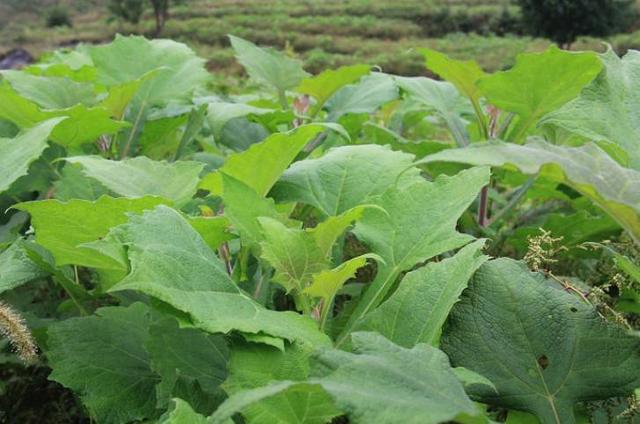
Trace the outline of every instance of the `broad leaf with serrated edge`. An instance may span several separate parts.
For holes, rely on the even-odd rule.
[[[360,332],[351,334],[355,353],[350,353],[335,349],[319,351],[314,358],[322,365],[321,369],[322,377],[309,379],[309,383],[319,383],[334,399],[338,407],[347,413],[351,423],[369,423],[373,422],[381,424],[404,423],[428,424],[450,421],[460,414],[476,415],[475,406],[468,397],[453,371],[445,354],[436,348],[423,344],[407,349],[394,344],[377,333]]]
[[[520,117],[508,136],[509,140],[519,142],[541,117],[576,97],[584,87],[594,79],[602,69],[602,63],[595,52],[568,52],[552,46],[542,53],[529,53],[521,54],[517,57],[515,66],[509,70],[496,73],[481,79],[477,83],[482,93],[490,103],[506,111],[516,113]]]
[[[427,68],[442,78],[452,83],[459,91],[467,96],[471,101],[477,116],[483,125],[486,119],[481,107],[480,102],[481,93],[477,86],[476,81],[487,75],[474,60],[463,61],[452,59],[442,53],[429,49],[417,49],[425,56]]]
[[[319,332],[313,320],[293,312],[279,312],[268,310],[243,293],[227,274],[222,263],[199,235],[177,211],[164,206],[160,206],[140,216],[133,216],[129,223],[117,228],[118,237],[128,246],[128,254],[132,272],[124,279],[112,287],[109,291],[136,290],[161,300],[189,316],[196,327],[212,333],[226,333],[233,330],[250,333],[261,333],[286,339],[305,341],[316,345],[327,344],[328,338]]]
[[[273,134],[261,142],[254,144],[245,151],[233,154],[226,158],[224,165],[216,171],[204,177],[199,187],[217,195],[222,193],[222,174],[226,174],[242,182],[253,189],[260,196],[266,195],[273,185],[307,143],[327,127],[311,124],[303,126],[289,132]]]
[[[23,247],[24,240],[19,239],[12,244],[5,250],[0,253],[0,294],[5,291],[10,290],[35,279],[43,277],[47,275],[38,265],[31,260]]]
[[[463,146],[469,144],[467,130],[466,132],[465,124],[459,116],[469,108],[469,101],[459,93],[453,84],[445,81],[437,81],[429,78],[421,77],[395,77],[396,82],[400,88],[409,94],[412,99],[433,110],[439,114],[446,123],[455,140],[458,145]]]
[[[193,328],[179,328],[175,318],[165,318],[151,324],[148,337],[144,345],[150,356],[150,366],[162,379],[156,387],[157,402],[159,408],[165,407],[172,396],[179,397],[189,400],[189,393],[181,393],[181,388],[196,385],[207,394],[212,395],[217,392],[221,383],[226,379],[229,356],[228,348],[223,336],[219,335],[212,335]]]
[[[370,72],[370,65],[352,65],[341,67],[335,70],[326,70],[315,76],[306,79],[301,82],[296,91],[309,95],[315,98],[316,102],[311,109],[311,115],[316,114],[330,97],[341,88],[346,85],[354,83]]]
[[[485,241],[479,240],[462,248],[456,255],[440,262],[430,263],[423,267],[409,273],[403,278],[397,290],[383,303],[365,318],[358,330],[378,332],[394,343],[409,349],[419,343],[426,343],[435,346],[439,344],[441,329],[451,310],[476,269],[489,258],[480,253]]]
[[[179,206],[187,202],[196,193],[200,173],[204,167],[202,163],[186,161],[169,162],[152,160],[143,156],[118,161],[114,161],[95,156],[76,156],[65,159],[69,162],[82,165],[84,174],[88,177],[93,178],[115,193],[127,197],[141,197],[147,195],[158,196],[172,201]]]
[[[258,217],[267,217],[275,219],[282,219],[275,206],[273,199],[261,197],[255,191],[245,184],[238,180],[226,174],[222,174],[223,188],[224,213],[240,236],[242,244],[250,248],[257,248],[263,239],[262,230],[258,221]]]
[[[203,85],[210,76],[204,67],[204,60],[196,56],[194,52],[186,45],[165,39],[151,40],[135,36],[125,37],[117,35],[114,41],[109,44],[89,48],[88,51],[97,70],[97,82],[109,87],[117,86],[144,78],[136,96],[138,101],[142,101],[154,105],[163,104],[173,100],[184,99],[197,88]],[[155,73],[149,78],[145,78],[151,71]],[[132,54],[135,54],[135,60],[132,60]]]
[[[535,413],[543,424],[576,423],[573,407],[579,402],[630,395],[640,383],[640,338],[627,332],[624,328],[604,320],[593,307],[567,291],[558,283],[539,274],[530,272],[523,263],[504,258],[485,263],[476,273],[462,299],[454,308],[442,339],[442,345],[454,365],[465,367],[486,377],[495,385],[497,393],[482,386],[471,386],[469,390],[476,399],[509,408]]]
[[[417,163],[424,163],[446,161],[478,165],[514,167],[524,173],[534,175],[540,174],[552,180],[566,184],[592,200],[629,232],[636,240],[640,240],[640,172],[621,166],[600,148],[592,143],[577,147],[556,146],[535,138],[522,146],[509,143],[495,142],[475,145],[464,149],[452,149],[443,151],[427,157]]]
[[[604,64],[604,69],[592,83],[583,89],[579,97],[568,103],[561,108],[545,116],[541,121],[541,125],[547,125],[556,126],[594,141],[606,141],[614,143],[622,147],[628,153],[630,166],[640,171],[640,52],[631,50],[621,60],[611,48],[600,57]]]
[[[336,121],[345,114],[354,113],[370,113],[375,111],[381,106],[398,98],[398,88],[396,87],[392,76],[381,73],[373,73],[370,75],[362,78],[358,83],[345,86],[336,92],[325,104],[326,108],[329,112],[328,121]]]
[[[287,169],[270,193],[279,202],[300,202],[312,205],[328,216],[338,215],[362,203],[367,203],[369,199],[386,191],[388,187],[396,183],[402,187],[420,179],[418,168],[405,171],[412,165],[413,155],[391,151],[387,146],[369,145],[345,146],[331,149],[320,158],[296,162]]]
[[[17,94],[8,83],[0,83],[0,117],[12,122],[22,128],[30,128],[41,122],[56,118],[69,117],[55,126],[50,136],[51,140],[63,146],[73,148],[85,143],[94,141],[103,134],[112,134],[127,126],[126,122],[112,120],[107,109],[100,107],[88,107],[82,104],[77,104],[69,108],[50,110],[42,110],[33,102]]]
[[[283,351],[267,346],[250,343],[233,346],[230,367],[230,375],[223,386],[230,396],[238,394],[242,397],[245,391],[261,387],[275,380],[288,380],[303,381],[309,377],[309,358],[311,351],[297,344],[290,345]],[[252,399],[246,408],[238,409],[249,424],[269,424],[275,422],[285,424],[324,424],[339,414],[330,397],[318,386],[305,386],[298,388],[294,387],[259,401]],[[218,412],[214,416],[220,416]]]
[[[148,308],[139,302],[127,307],[108,307],[99,309],[94,316],[69,319],[57,322],[49,326],[47,332],[47,360],[53,370],[49,378],[79,393],[85,405],[93,417],[101,423],[112,424],[141,420],[154,417],[156,413],[155,385],[161,380],[149,367],[149,356],[143,345],[148,333],[149,320]]]
[[[355,226],[354,232],[358,239],[368,245],[372,252],[380,256],[386,264],[378,266],[377,276],[366,290],[349,320],[339,341],[343,342],[356,323],[379,305],[392,287],[400,273],[412,269],[417,263],[425,261],[437,255],[464,245],[472,239],[470,235],[458,233],[456,229],[457,220],[477,196],[482,187],[489,182],[489,168],[474,168],[462,172],[453,177],[441,176],[433,182],[422,181],[403,188],[392,187],[373,202],[387,212],[369,208]]]
[[[245,68],[251,79],[261,84],[275,88],[279,93],[283,93],[289,89],[295,88],[308,74],[302,67],[301,62],[295,59],[287,57],[282,53],[269,48],[261,48],[246,40],[230,35],[229,37],[237,59]]]
[[[261,257],[269,262],[276,272],[273,279],[284,287],[288,292],[293,291],[301,292],[310,283],[312,275],[328,267],[326,256],[311,236],[303,230],[287,227],[279,221],[271,218],[262,217],[258,218],[265,239],[261,244]]]
[[[2,173],[0,176],[0,193],[6,191],[11,185],[15,181],[20,177],[28,173],[29,165],[38,158],[47,147],[47,140],[55,126],[59,124],[65,118],[55,118],[43,122],[33,127],[23,131],[13,138],[0,138],[0,169]]]
[[[66,203],[55,200],[32,201],[15,205],[14,208],[28,212],[31,216],[31,221],[36,233],[36,241],[51,252],[55,259],[57,267],[67,264],[81,265],[89,267],[122,269],[122,265],[108,256],[98,254],[92,250],[81,247],[81,244],[91,242],[107,235],[111,228],[127,222],[127,213],[138,213],[167,202],[160,198],[150,196],[136,199],[116,198],[102,196],[95,202],[80,200],[72,200]]]

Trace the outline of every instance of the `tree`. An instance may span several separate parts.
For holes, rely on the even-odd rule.
[[[575,40],[579,36],[585,35],[604,36],[624,30],[629,25],[634,13],[632,9],[633,0],[515,0],[521,7],[524,27],[528,28],[531,35],[548,37],[563,48],[568,48]]]
[[[150,0],[154,13],[156,25],[155,32],[156,37],[160,35],[164,27],[169,15],[170,0]]]
[[[108,8],[112,15],[127,22],[137,24],[140,20],[144,11],[146,0],[111,0],[108,4]],[[171,4],[171,0],[149,0],[155,19],[155,37],[161,34],[169,15],[169,11]],[[173,3],[182,3],[188,0],[173,0]]]
[[[144,0],[110,0],[107,6],[112,15],[117,18],[135,24],[139,22],[144,10]]]

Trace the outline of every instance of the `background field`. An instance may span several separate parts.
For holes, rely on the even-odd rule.
[[[162,36],[188,43],[202,56],[208,59],[208,69],[219,75],[232,76],[241,72],[229,48],[226,34],[232,33],[260,44],[284,48],[305,61],[306,68],[313,72],[332,67],[359,62],[377,65],[387,72],[406,75],[416,75],[425,73],[420,55],[411,49],[418,47],[436,48],[457,58],[474,58],[486,69],[491,71],[511,66],[518,52],[543,50],[550,42],[523,36],[520,22],[519,9],[508,0],[273,0],[192,0],[186,4],[175,6]],[[80,42],[95,43],[108,41],[117,33],[138,33],[150,35],[153,30],[153,20],[149,11],[139,25],[126,25],[109,18],[105,0],[4,0],[0,6],[0,53],[16,47],[23,47],[36,56],[46,51],[63,46],[71,46]],[[620,54],[630,48],[640,48],[640,22],[634,22],[629,32],[606,39]],[[54,4],[61,4],[70,11],[74,27],[45,28],[46,9]],[[583,38],[574,44],[575,49],[603,49],[602,39]]]

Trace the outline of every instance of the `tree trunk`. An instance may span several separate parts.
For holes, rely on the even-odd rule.
[[[155,37],[159,37],[165,25],[168,15],[169,4],[169,0],[150,0],[154,11],[156,27],[155,28]]]

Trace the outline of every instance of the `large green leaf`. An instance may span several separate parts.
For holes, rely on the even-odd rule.
[[[326,108],[329,112],[328,121],[336,121],[345,114],[354,113],[369,113],[373,112],[383,105],[398,98],[398,89],[393,81],[393,77],[387,74],[379,73],[373,73],[370,75],[362,78],[358,83],[345,86],[336,92],[325,104]]]
[[[47,357],[50,365],[53,370],[49,378],[62,384],[78,393],[92,416],[100,423],[117,424],[154,417],[156,410],[155,385],[159,382],[159,378],[149,367],[149,356],[143,345],[147,335],[150,320],[147,307],[139,302],[127,307],[109,307],[100,309],[92,316],[58,321],[47,328]]]
[[[45,77],[32,75],[25,72],[17,71],[3,71],[0,75],[10,83],[14,90],[23,97],[34,102],[43,109],[63,109],[72,107],[79,103],[88,106],[94,105],[97,101],[95,92],[92,84],[75,82],[68,78],[64,77]]]
[[[289,345],[284,352],[270,346],[254,344],[236,345],[232,350],[229,379],[224,383],[224,388],[232,397],[238,394],[243,397],[247,390],[262,387],[273,381],[284,380],[305,381],[309,376],[309,358],[311,351],[297,344]],[[285,424],[324,424],[339,413],[330,397],[318,386],[306,386],[300,387],[293,387],[258,401],[251,399],[244,408],[236,406],[249,424],[270,424],[275,422]],[[220,416],[217,411],[216,416]]]
[[[475,407],[465,393],[463,387],[450,367],[448,359],[444,353],[433,347],[423,344],[407,349],[393,344],[378,333],[352,333],[352,340],[355,353],[350,353],[335,349],[322,351],[317,354],[316,358],[322,365],[324,376],[308,381],[320,384],[334,399],[337,406],[348,414],[351,422],[358,423],[438,423],[452,420],[458,415],[464,413],[475,416]]]
[[[115,193],[127,197],[141,197],[147,195],[152,195],[171,200],[178,205],[182,205],[192,198],[196,192],[200,173],[205,166],[201,163],[196,162],[178,161],[169,163],[164,161],[155,161],[143,156],[118,161],[114,161],[95,156],[78,156],[66,158],[66,161],[82,165],[84,174],[88,177],[93,178]]]
[[[386,296],[401,272],[409,270],[418,263],[423,262],[437,255],[464,245],[472,239],[470,235],[458,233],[456,229],[457,220],[469,206],[489,179],[489,168],[475,168],[462,172],[453,177],[441,176],[433,182],[418,182],[404,188],[392,187],[374,202],[386,212],[375,209],[367,209],[353,231],[359,239],[369,246],[372,252],[380,256],[385,263],[379,266],[375,280],[370,284],[350,318],[340,340],[342,343],[358,321],[379,305]]]
[[[210,102],[207,106],[207,120],[216,140],[220,139],[224,126],[233,119],[253,115],[264,115],[274,112],[274,110],[252,106],[248,104],[240,103],[216,102]]]
[[[481,94],[476,82],[486,74],[474,60],[463,61],[452,59],[442,53],[428,49],[418,49],[425,56],[427,68],[436,74],[455,85],[458,90],[469,98],[480,121],[481,125],[485,125],[486,118],[482,109],[480,102]]]
[[[152,78],[148,78],[142,83],[136,96],[139,102],[143,102],[154,105],[164,104],[172,100],[186,99],[197,88],[203,85],[210,76],[204,68],[204,60],[196,56],[194,52],[186,45],[165,39],[157,40],[148,40],[143,37],[133,36],[125,37],[118,35],[113,42],[102,46],[93,47],[89,49],[90,56],[97,69],[97,82],[110,87],[117,86],[141,79],[151,71],[157,70]]]
[[[588,86],[583,90],[579,97],[543,118],[540,124],[556,126],[594,141],[606,141],[614,143],[620,146],[628,153],[630,166],[640,171],[640,52],[631,50],[621,60],[613,50],[609,50],[600,56],[604,64],[604,69],[598,77]]]
[[[362,77],[370,72],[370,65],[352,65],[350,66],[344,66],[335,70],[326,70],[316,76],[308,78],[302,81],[296,90],[300,92],[314,97],[316,101],[311,110],[312,115],[316,114],[330,97],[341,88],[346,85],[354,83]]]
[[[131,265],[131,273],[123,280],[111,288],[110,291],[137,290],[156,298],[187,314],[196,327],[214,333],[226,333],[233,330],[250,333],[262,333],[290,340],[298,340],[316,344],[326,344],[329,338],[318,331],[315,322],[294,312],[277,312],[266,309],[242,292],[227,274],[223,264],[197,233],[177,211],[161,205],[154,210],[139,216],[133,216],[128,224],[118,227],[116,233],[121,241],[128,246],[128,254]]]
[[[468,107],[469,103],[467,99],[461,96],[453,84],[443,81],[437,81],[429,78],[421,77],[395,77],[396,82],[400,88],[408,93],[413,99],[438,113],[446,123],[450,130],[456,142],[462,146],[469,144],[468,137],[465,127],[465,123],[461,120],[460,116]]]
[[[20,96],[9,84],[0,82],[0,118],[6,119],[23,128],[30,128],[41,122],[54,118],[69,117],[56,125],[50,137],[52,141],[67,147],[76,147],[84,143],[92,142],[104,134],[112,134],[127,126],[127,122],[113,121],[107,109],[100,107],[88,107],[82,104],[77,104],[66,109],[42,110],[33,102]]]
[[[640,242],[640,172],[621,166],[595,144],[591,143],[578,147],[557,146],[535,139],[522,146],[508,143],[496,143],[478,144],[465,149],[456,149],[446,150],[427,157],[418,163],[424,163],[440,161],[447,161],[479,165],[514,167],[527,174],[535,175],[539,174],[551,179],[568,185],[592,200],[612,217],[636,239]]]
[[[159,424],[207,424],[207,419],[203,416],[195,412],[191,406],[185,401],[179,398],[172,399],[175,404],[174,408],[165,415],[159,420]]]
[[[277,381],[255,389],[238,392],[225,401],[210,419],[213,424],[222,423],[236,412],[243,411],[270,400],[282,393],[291,393],[294,389],[302,396],[315,393],[319,386],[330,395],[339,409],[347,413],[350,422],[387,424],[404,423],[428,424],[451,421],[459,415],[475,416],[478,412],[466,394],[462,385],[451,367],[445,354],[439,350],[422,343],[409,350],[398,346],[376,333],[359,332],[352,335],[355,354],[335,349],[323,350],[315,354],[316,372],[319,376],[310,378],[305,382],[297,382],[289,380]],[[276,421],[288,423],[308,422],[302,421]]]
[[[372,197],[381,194],[397,181],[400,186],[405,186],[420,179],[418,168],[411,169],[400,176],[412,163],[413,156],[405,153],[391,151],[387,146],[367,145],[345,146],[331,149],[323,156],[317,159],[309,159],[295,163],[284,173],[271,192],[275,199],[282,202],[301,202],[312,205],[328,216],[338,215],[365,202]]]
[[[482,386],[470,386],[471,393],[480,401],[535,413],[543,424],[576,423],[573,408],[577,402],[629,395],[640,383],[640,338],[627,332],[624,328],[604,320],[593,307],[568,292],[558,283],[528,270],[524,264],[510,259],[497,259],[483,265],[475,275],[461,301],[454,308],[441,344],[455,366],[463,366],[488,378],[496,387],[497,393]]]
[[[541,117],[576,97],[584,87],[594,79],[602,69],[602,63],[595,52],[567,52],[552,45],[545,52],[520,54],[516,60],[516,65],[510,70],[495,73],[478,81],[479,88],[489,102],[503,110],[516,113],[519,119],[509,135],[509,139],[517,142],[521,141],[529,129],[533,127]]]
[[[229,37],[237,59],[244,67],[251,78],[257,82],[264,85],[275,88],[280,93],[284,93],[286,90],[295,88],[308,74],[302,67],[301,62],[295,59],[287,57],[282,53],[269,48],[261,48],[246,40],[230,35]]]
[[[276,181],[307,143],[322,131],[326,129],[323,125],[304,125],[290,132],[273,134],[263,141],[255,144],[245,151],[233,154],[227,157],[223,166],[216,171],[205,176],[200,184],[200,188],[208,190],[213,194],[220,195],[222,191],[222,173],[226,174],[240,181],[250,187],[261,196],[266,195]]]
[[[57,266],[72,264],[92,267],[121,269],[122,265],[107,256],[99,254],[92,250],[78,246],[84,243],[92,242],[107,235],[111,228],[127,222],[127,213],[139,213],[146,209],[150,209],[166,201],[156,197],[147,197],[135,199],[103,197],[94,202],[76,199],[65,203],[55,200],[48,200],[28,202],[19,204],[13,207],[31,213],[31,224],[35,229],[37,242],[51,252],[55,259]]]
[[[47,140],[55,126],[59,124],[64,118],[55,118],[43,122],[29,129],[23,131],[14,138],[0,138],[0,168],[2,171],[0,178],[0,193],[6,191],[11,185],[15,181],[20,177],[28,173],[29,165],[38,158],[47,147]]]
[[[243,245],[252,248],[258,248],[260,241],[263,241],[262,229],[258,220],[259,217],[267,217],[275,219],[282,219],[275,207],[273,199],[261,197],[253,190],[249,186],[234,178],[222,173],[223,188],[224,213],[240,236]]]
[[[312,237],[304,230],[288,228],[279,221],[271,218],[262,217],[258,219],[264,235],[264,240],[261,244],[262,250],[262,258],[269,262],[276,272],[273,279],[284,287],[288,291],[302,292],[311,281],[313,274],[320,272],[328,267],[326,256]]]
[[[24,241],[18,240],[10,245],[7,249],[0,253],[0,294],[5,291],[15,288],[30,281],[48,275],[30,259],[23,247]]]
[[[148,337],[144,345],[151,358],[150,367],[163,379],[156,387],[158,407],[165,407],[172,396],[176,396],[188,400],[195,386],[210,395],[216,394],[222,382],[226,379],[229,353],[224,337],[220,335],[212,335],[193,328],[179,328],[175,318],[166,318],[153,323],[150,327]]]
[[[365,318],[357,330],[374,331],[378,332],[394,343],[409,349],[419,343],[438,345],[443,324],[476,269],[489,258],[480,253],[485,241],[480,240],[466,246],[454,256],[439,262],[434,262],[407,274],[402,280],[397,290],[383,303]]]

